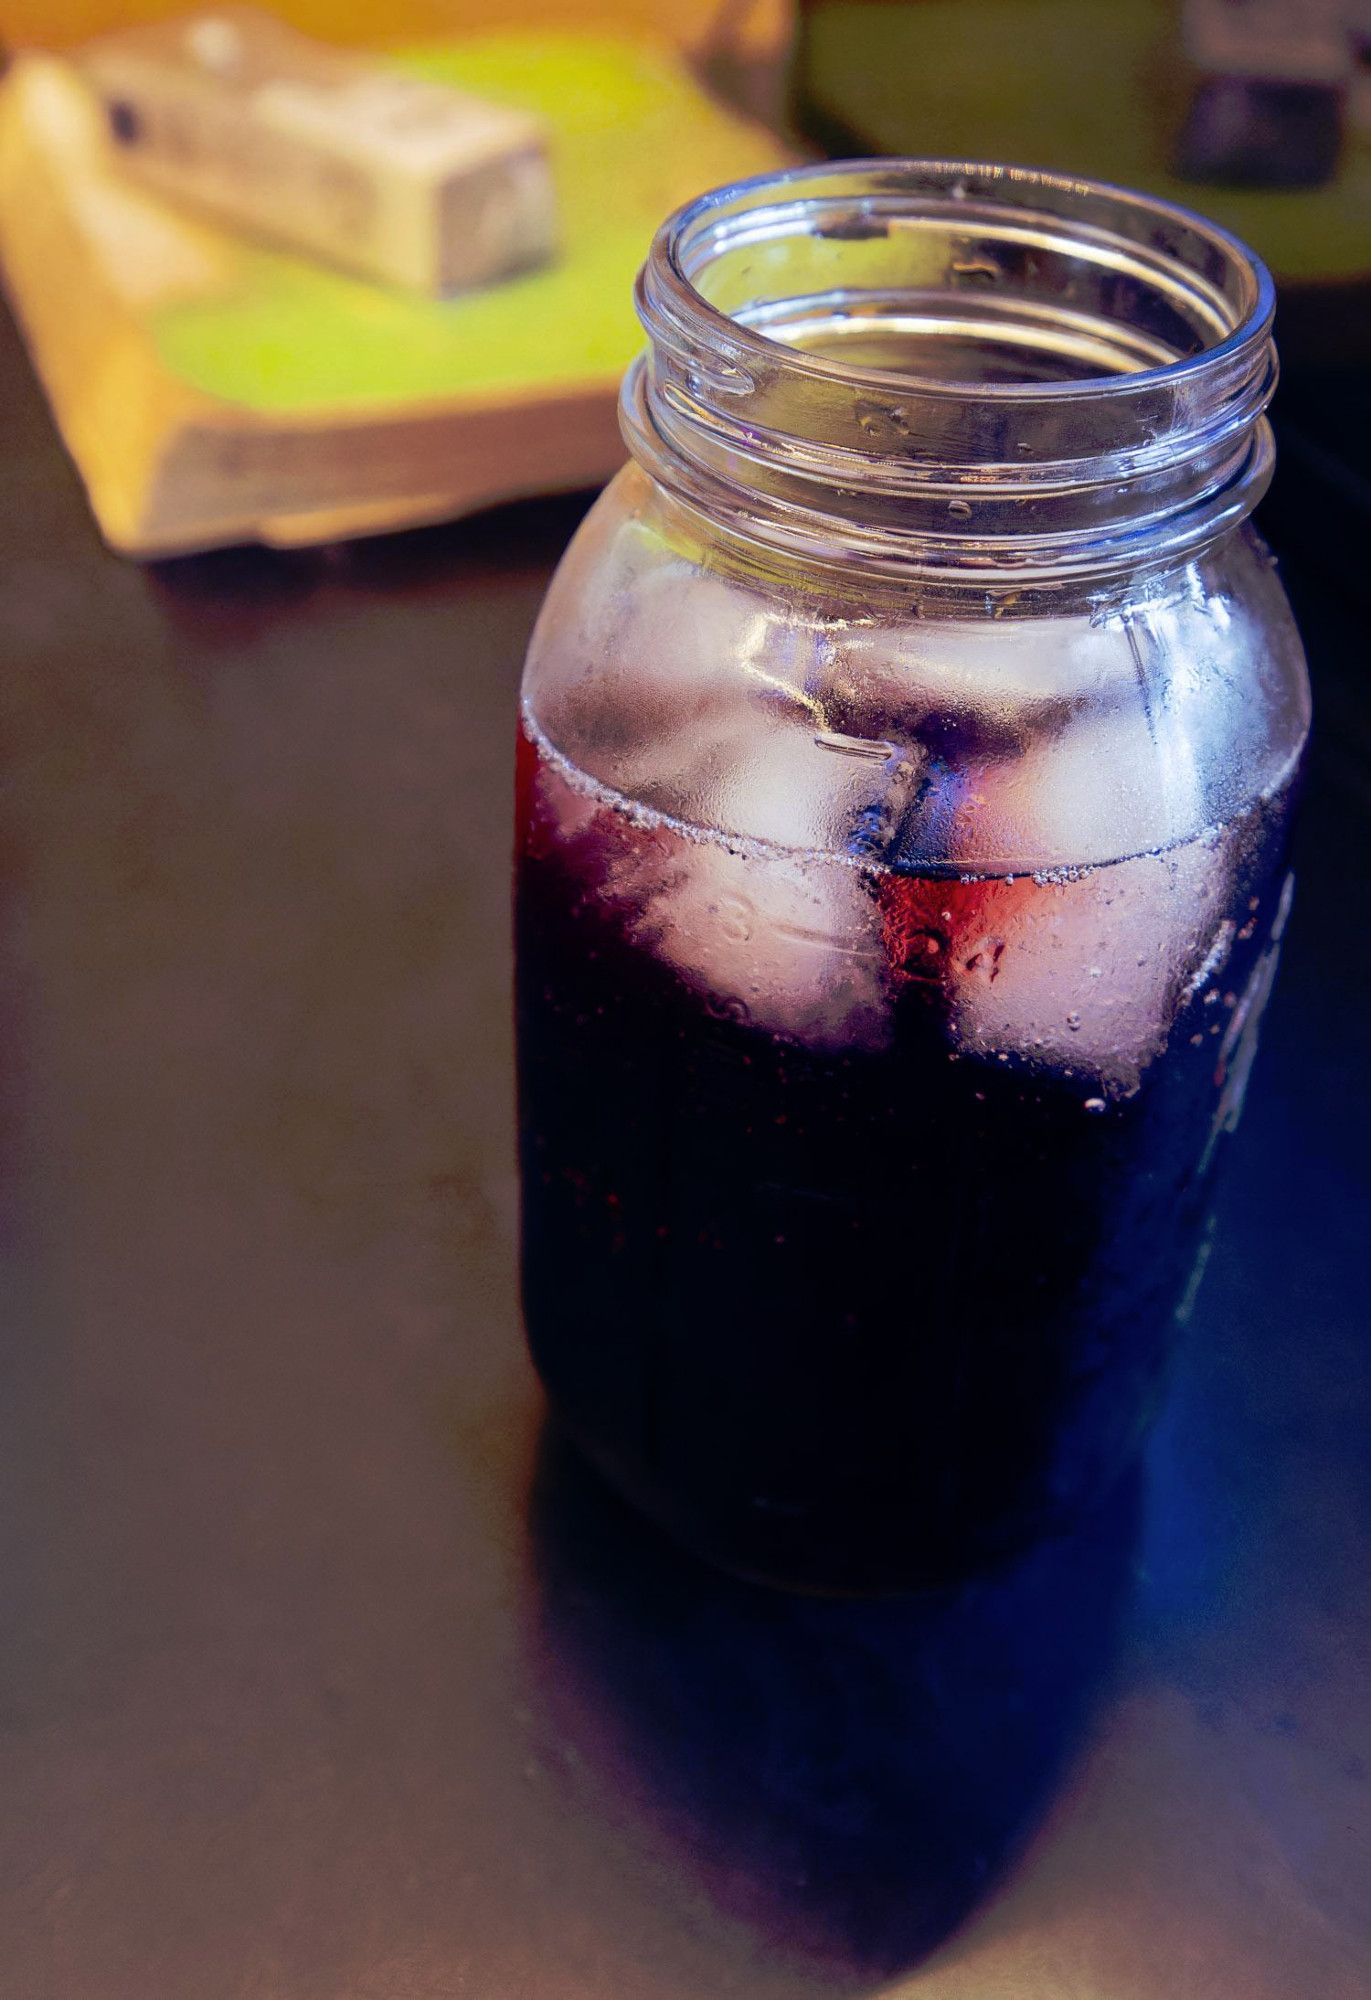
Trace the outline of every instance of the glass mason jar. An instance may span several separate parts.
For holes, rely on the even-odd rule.
[[[530,1344],[558,1419],[613,1484],[682,1541],[727,1568],[799,1587],[877,1589],[945,1579],[1067,1523],[1129,1464],[1157,1405],[1169,1346],[1199,1278],[1215,1170],[1238,1116],[1290,895],[1285,863],[1290,797],[1309,718],[1304,655],[1270,557],[1246,520],[1271,475],[1272,283],[1239,242],[1183,209],[1113,188],[1009,167],[883,161],[802,168],[714,192],[676,214],[653,243],[637,292],[650,347],[626,379],[622,413],[632,460],[587,517],[553,582],[528,655],[520,743],[518,997],[525,1307]]]

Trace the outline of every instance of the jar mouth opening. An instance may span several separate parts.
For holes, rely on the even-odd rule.
[[[1009,408],[1046,399],[1064,405],[1137,394],[1204,375],[1268,340],[1276,302],[1265,264],[1228,231],[1179,205],[1113,185],[1042,170],[990,163],[870,159],[788,168],[708,193],[678,210],[658,232],[652,259],[681,306],[745,351],[796,374],[888,394],[902,389],[950,399],[968,395]],[[785,289],[798,276],[806,290]]]
[[[660,229],[638,280],[637,302],[650,347],[626,380],[622,416],[629,448],[662,485],[743,537],[818,559],[890,570],[1006,578],[1126,568],[1202,546],[1249,514],[1271,474],[1272,450],[1263,415],[1275,386],[1274,289],[1267,270],[1230,234],[1179,206],[1109,185],[1021,167],[938,161],[868,160],[791,168],[708,193],[679,211]]]

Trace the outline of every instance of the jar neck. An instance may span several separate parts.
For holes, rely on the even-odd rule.
[[[1231,236],[1179,207],[1110,187],[1011,167],[873,160],[796,169],[724,188],[683,208],[660,230],[638,281],[637,304],[650,344],[625,381],[622,416],[629,449],[656,481],[725,530],[809,563],[980,585],[1065,582],[1184,559],[1246,518],[1269,482],[1274,452],[1264,413],[1276,381],[1272,284],[1263,266]]]

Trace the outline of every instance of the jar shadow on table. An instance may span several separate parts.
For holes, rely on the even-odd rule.
[[[1113,1660],[1139,1526],[1141,1477],[1135,1472],[1080,1529],[956,1590],[906,1599],[825,1599],[772,1592],[709,1570],[626,1509],[549,1426],[541,1443],[530,1495],[531,1576],[530,1672],[541,1725],[576,1809],[637,1851],[653,1878],[679,1881],[683,1903],[704,1893],[728,1924],[753,1930],[767,1949],[822,1970],[833,1991],[910,1968],[946,1939],[994,1889],[1041,1821],[1084,1739]]]

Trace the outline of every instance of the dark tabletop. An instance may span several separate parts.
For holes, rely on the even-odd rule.
[[[1295,574],[1322,705],[1290,940],[1195,1322],[1144,1476],[1080,1536],[938,1603],[835,1604],[784,1598],[713,1578],[630,1521],[548,1443],[517,1317],[507,921],[511,757],[519,660],[542,589],[579,510],[561,503],[325,553],[229,553],[147,569],[104,553],[9,330],[0,339],[6,486],[0,529],[0,1161],[0,1993],[15,2000],[693,2000],[844,1994],[959,2000],[1346,2000],[1371,1993],[1367,1310],[1371,734],[1356,637],[1366,619],[1315,566]]]

